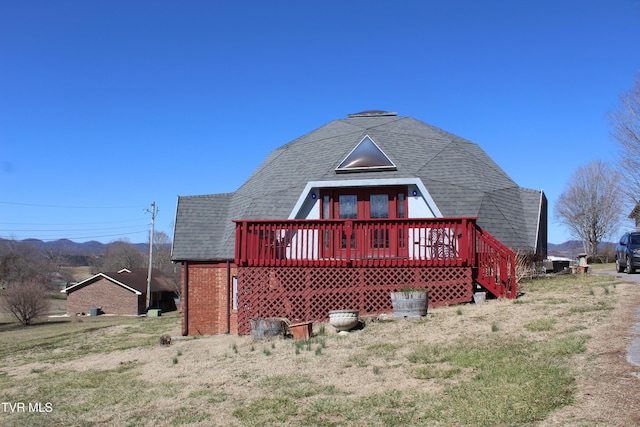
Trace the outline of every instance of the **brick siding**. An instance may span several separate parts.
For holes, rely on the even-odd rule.
[[[231,304],[227,295],[233,291],[227,287],[227,265],[225,261],[220,263],[188,263],[187,268],[183,265],[182,285],[183,304],[186,296],[186,311],[183,305],[182,316],[183,327],[185,320],[185,313],[188,320],[187,331],[189,335],[214,335],[227,333],[237,334],[237,310],[231,310],[228,328],[227,321],[227,305]],[[237,268],[232,264],[230,273],[230,277],[237,276]],[[185,273],[188,278],[188,296],[185,290]]]
[[[104,314],[127,315],[137,315],[143,313],[145,304],[143,295],[139,296],[133,292],[103,278],[95,282],[86,285],[74,290],[67,295],[67,312],[70,316],[82,313],[89,314],[92,308],[99,307]]]

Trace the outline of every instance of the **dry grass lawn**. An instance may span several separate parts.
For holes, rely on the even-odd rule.
[[[306,343],[289,339],[256,342],[249,336],[220,336],[179,339],[179,317],[175,313],[156,318],[120,318],[50,319],[27,329],[10,322],[0,323],[0,402],[42,403],[42,412],[0,410],[0,425],[154,426],[175,425],[215,426],[274,425],[286,426],[497,425],[576,426],[640,426],[640,368],[629,364],[626,358],[636,311],[640,304],[640,285],[620,282],[612,277],[592,274],[560,277],[521,284],[524,295],[515,301],[501,300],[432,309],[424,320],[383,322],[370,318],[362,329],[340,336],[327,324],[314,324],[315,337]],[[174,335],[170,346],[158,345],[160,335]]]

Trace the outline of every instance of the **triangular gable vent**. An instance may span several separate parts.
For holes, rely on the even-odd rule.
[[[396,166],[367,134],[359,143],[347,156],[336,169],[337,173],[375,170],[396,170]]]

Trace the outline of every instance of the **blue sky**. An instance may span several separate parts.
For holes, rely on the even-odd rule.
[[[518,0],[365,2],[361,1],[138,1],[0,0],[0,237],[113,241],[124,237],[135,243],[147,241],[151,202],[157,202],[156,229],[171,235],[178,196],[230,192],[238,188],[270,151],[335,119],[368,109],[392,111],[421,120],[479,144],[520,186],[544,190],[549,201],[549,241],[557,244],[569,239],[568,232],[553,220],[553,205],[576,169],[595,159],[615,162],[618,150],[609,137],[607,113],[616,106],[620,93],[629,89],[640,66],[640,0],[523,1]]]

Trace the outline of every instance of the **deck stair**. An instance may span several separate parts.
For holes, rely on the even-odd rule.
[[[514,252],[496,239],[491,235],[476,225],[475,229],[476,241],[474,277],[475,281],[494,296],[500,298],[506,298],[513,299],[517,297],[516,280],[516,256]]]

